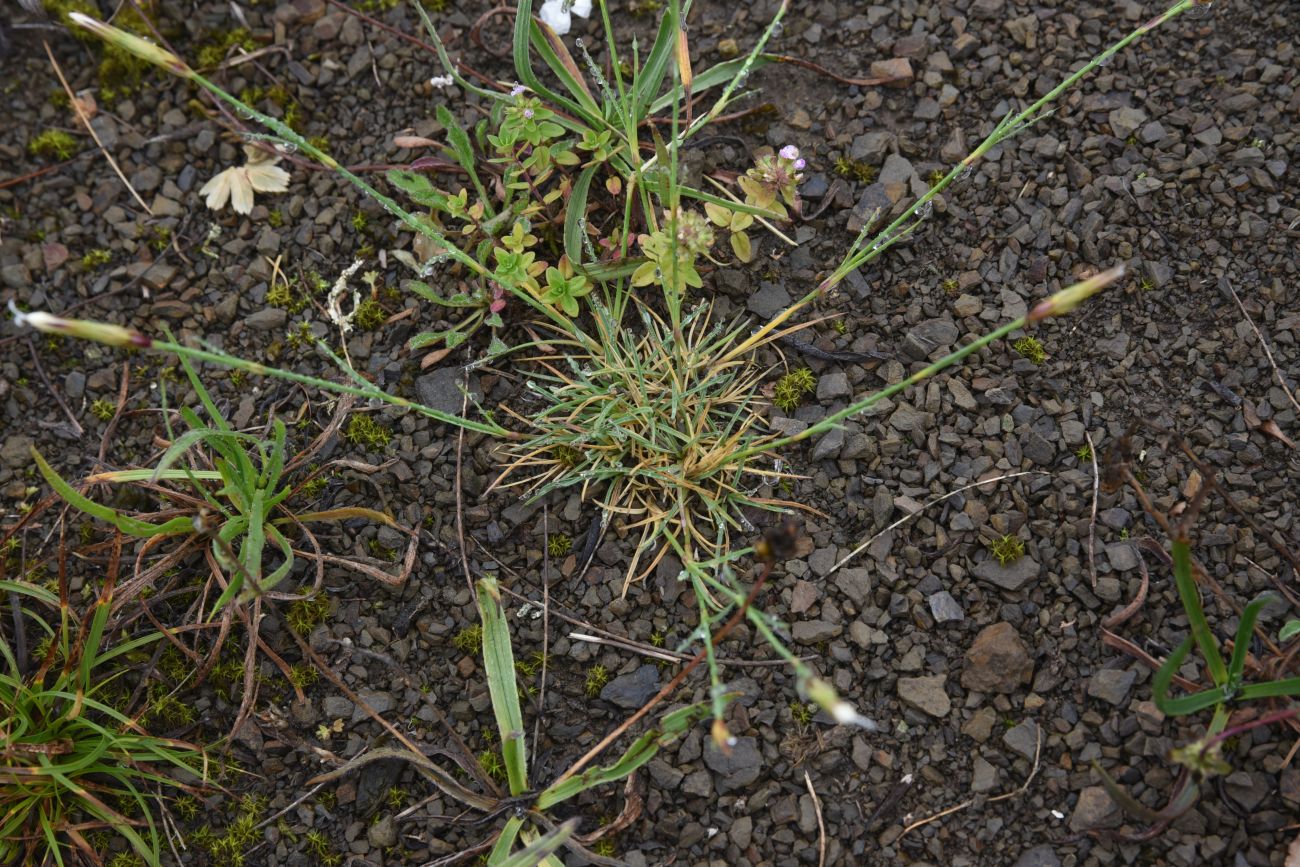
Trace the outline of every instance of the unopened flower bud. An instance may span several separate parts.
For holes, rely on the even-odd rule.
[[[1031,323],[1040,321],[1046,318],[1068,313],[1089,297],[1120,279],[1125,274],[1125,266],[1121,264],[1060,291],[1034,307],[1028,314],[1027,322]]]
[[[837,724],[857,726],[868,731],[879,731],[879,726],[874,721],[859,714],[853,706],[840,698],[830,683],[818,677],[813,677],[806,682],[805,689],[808,698],[830,714],[836,720]]]
[[[151,338],[139,332],[119,326],[87,320],[65,319],[43,311],[23,312],[10,299],[9,308],[15,323],[20,326],[30,326],[42,332],[63,335],[89,340],[112,346],[128,348],[147,348],[153,344]]]
[[[151,42],[126,31],[78,12],[69,12],[68,16],[70,20],[111,44],[181,77],[191,78],[194,73],[181,58]]]

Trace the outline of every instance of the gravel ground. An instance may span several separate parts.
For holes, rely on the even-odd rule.
[[[1184,16],[1120,55],[1063,100],[1057,114],[999,148],[944,196],[916,236],[849,280],[806,337],[822,350],[880,351],[886,360],[847,364],[804,356],[819,378],[815,399],[772,425],[787,430],[812,422],[1006,320],[1087,269],[1127,261],[1131,276],[1076,314],[1041,327],[1042,363],[999,344],[786,457],[802,476],[791,496],[813,507],[797,557],[779,566],[763,604],[789,622],[794,643],[884,730],[870,736],[803,716],[785,667],[733,664],[735,752],[724,757],[697,728],[636,778],[644,809],[613,841],[628,864],[817,864],[823,822],[826,864],[1087,865],[1120,863],[1282,865],[1300,792],[1286,727],[1262,727],[1228,743],[1232,771],[1165,832],[1146,841],[1099,787],[1096,761],[1151,807],[1163,806],[1178,772],[1167,753],[1202,732],[1208,715],[1166,720],[1152,704],[1149,669],[1101,641],[1101,621],[1136,598],[1142,583],[1140,539],[1165,539],[1127,489],[1094,495],[1089,439],[1100,459],[1139,421],[1179,432],[1258,528],[1211,496],[1196,526],[1196,557],[1239,604],[1277,583],[1294,588],[1297,515],[1300,357],[1297,36],[1290,3],[1216,3],[1207,16]],[[274,269],[332,279],[358,255],[396,286],[396,263],[374,264],[373,251],[409,246],[409,237],[330,175],[295,164],[289,193],[261,198],[249,218],[207,212],[196,192],[212,174],[239,161],[239,141],[188,88],[150,75],[138,92],[99,106],[95,131],[153,214],[146,214],[54,95],[59,88],[39,41],[46,36],[74,90],[97,87],[95,50],[61,33],[17,29],[2,66],[6,123],[0,126],[0,299],[207,339],[232,352],[327,376],[328,363],[287,340],[301,320],[325,334],[319,311],[291,313],[266,301]],[[967,152],[1005,111],[1043,93],[1097,51],[1160,10],[1154,4],[967,1],[873,5],[830,0],[793,7],[774,48],[851,76],[910,72],[892,87],[860,88],[786,65],[758,71],[750,83],[774,109],[718,129],[731,139],[689,152],[693,170],[742,169],[752,147],[798,144],[811,165],[795,250],[764,238],[756,265],[705,277],[720,312],[770,316],[831,269],[867,213],[893,207]],[[383,409],[393,442],[371,453],[335,437],[322,455],[382,466],[378,472],[341,471],[319,496],[324,503],[380,503],[423,533],[417,566],[403,589],[383,588],[343,570],[327,570],[331,614],[310,641],[367,703],[431,748],[447,743],[430,705],[443,709],[476,752],[492,724],[481,664],[451,642],[472,620],[455,521],[457,436],[447,428]],[[456,90],[431,90],[432,56],[318,0],[243,5],[167,2],[161,30],[188,57],[236,27],[239,7],[264,53],[219,75],[228,90],[282,83],[300,106],[308,136],[323,136],[343,163],[376,166],[410,161],[391,136],[404,129],[436,137],[439,100],[473,114]],[[94,400],[117,400],[124,360],[133,369],[122,416],[103,455],[115,467],[148,460],[160,431],[157,383],[167,363],[7,332],[0,336],[0,495],[7,520],[36,495],[26,449],[34,442],[67,474],[89,473],[107,426],[90,412]],[[488,830],[447,821],[457,807],[437,797],[400,821],[385,794],[397,785],[415,804],[430,793],[407,769],[379,764],[294,807],[247,859],[265,865],[318,863],[304,841],[314,828],[357,864],[421,864],[480,842]],[[308,688],[303,704],[275,673],[231,751],[248,772],[229,787],[265,797],[273,813],[293,802],[323,766],[313,746],[347,759],[383,739],[382,730],[325,678]],[[536,780],[556,775],[672,675],[672,665],[571,640],[555,616]],[[513,591],[539,598],[546,533],[584,538],[595,510],[571,496],[534,504],[483,491],[498,471],[495,444],[472,434],[463,443],[466,554],[474,571],[496,571]],[[674,648],[695,621],[672,562],[619,599],[630,541],[615,528],[581,576],[572,555],[552,564],[551,608],[619,635]],[[380,296],[394,320],[348,341],[354,364],[397,392],[459,411],[458,368],[483,348],[471,345],[427,371],[401,347],[414,332],[438,326],[438,312],[402,296]],[[204,372],[241,426],[273,407],[308,418],[303,445],[333,413],[316,394]],[[1115,631],[1157,658],[1179,643],[1188,628],[1167,569],[1152,556],[1146,604]],[[1139,426],[1130,442],[1156,508],[1177,509],[1203,477],[1177,445]],[[776,5],[697,2],[690,32],[698,64],[716,61],[729,38],[748,45]],[[463,34],[489,3],[466,2],[436,19],[467,61],[503,79],[508,69]],[[321,536],[330,551],[372,559],[403,544],[397,533],[349,525]],[[214,739],[228,732],[238,701],[208,685],[187,697],[201,719],[185,736]],[[76,132],[79,154],[60,165],[29,156],[26,143],[48,127]],[[486,402],[525,406],[512,372],[483,370],[470,383]],[[577,804],[586,831],[613,818],[620,806],[603,790]],[[766,661],[770,655],[743,626],[721,648],[728,660]],[[516,655],[541,651],[542,620],[516,620]],[[988,547],[1004,535],[1023,541],[1025,556],[1001,567]],[[216,796],[194,826],[231,822],[234,801]],[[293,662],[301,657],[275,615],[263,635]],[[837,158],[880,170],[871,182],[836,175]],[[1206,613],[1225,640],[1237,615],[1210,600]],[[617,18],[645,36],[655,23],[613,2]],[[487,48],[508,45],[503,17],[483,28]],[[585,689],[595,663],[613,676],[595,699]],[[381,18],[414,34],[412,14],[399,7]],[[1289,612],[1276,608],[1263,625],[1270,636]],[[909,831],[908,825],[960,804],[964,807]],[[681,698],[706,697],[698,676]]]

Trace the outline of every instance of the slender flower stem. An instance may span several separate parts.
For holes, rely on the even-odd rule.
[[[253,374],[270,376],[315,387],[328,391],[382,401],[391,405],[410,410],[439,422],[494,436],[515,439],[519,435],[494,424],[475,421],[446,413],[428,406],[391,394],[374,385],[368,388],[327,380],[261,364],[221,353],[194,348],[170,341],[154,340],[151,345],[153,349],[248,372]]]
[[[888,244],[902,236],[897,233],[911,230],[914,226],[904,229],[905,224],[919,213],[923,213],[928,204],[952,183],[970,171],[973,165],[999,144],[1047,116],[1039,113],[1093,70],[1105,64],[1109,58],[1152,30],[1200,3],[1196,0],[1180,0],[1160,15],[1149,20],[1099,54],[1090,61],[1020,113],[1004,117],[982,143],[878,234],[870,245],[863,247],[861,235],[836,270],[815,289],[813,295],[839,283],[851,272],[879,256]]]

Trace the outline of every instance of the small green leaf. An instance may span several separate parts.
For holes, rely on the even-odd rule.
[[[1279,632],[1279,641],[1285,642],[1290,640],[1300,633],[1300,619],[1291,619],[1285,623]]]
[[[444,338],[444,332],[425,331],[415,335],[408,342],[408,349],[413,351],[431,345],[440,341]]]
[[[730,235],[730,241],[732,249],[740,261],[747,263],[751,262],[753,257],[753,252],[750,240],[747,234],[743,232],[735,232]]]
[[[416,172],[399,169],[392,169],[387,172],[386,176],[391,184],[401,190],[416,203],[427,206],[436,207],[446,207],[447,201],[446,195],[434,188],[428,178]]]
[[[592,165],[582,171],[572,189],[566,211],[563,237],[565,252],[571,262],[576,264],[582,261],[583,253],[582,234],[585,221],[587,204],[590,188],[598,166]]]
[[[498,732],[512,796],[518,795],[527,790],[527,766],[523,724],[515,678],[515,668],[508,623],[500,602],[500,593],[495,579],[485,578],[477,582],[477,602],[483,626],[483,660],[488,680],[489,692],[498,727]]]

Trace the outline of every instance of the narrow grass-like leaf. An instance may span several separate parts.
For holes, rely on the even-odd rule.
[[[589,113],[604,118],[601,108],[595,101],[575,61],[560,37],[548,27],[541,27],[534,21],[531,30],[532,44],[542,59],[571,94]]]
[[[477,601],[483,625],[483,657],[492,705],[497,723],[509,787],[512,795],[518,795],[527,790],[527,766],[523,724],[515,675],[514,661],[508,623],[500,602],[500,593],[495,579],[487,578],[477,581]]]
[[[194,527],[188,518],[174,518],[162,524],[154,524],[127,516],[110,507],[94,502],[75,489],[53,470],[38,451],[33,446],[31,454],[41,475],[60,497],[81,511],[107,522],[125,534],[145,538],[163,535],[174,535],[192,532]]]
[[[576,830],[578,823],[577,818],[568,820],[551,831],[528,843],[526,847],[496,863],[491,867],[536,867],[547,862],[569,839]]]
[[[487,864],[491,867],[504,863],[509,856],[517,841],[523,825],[523,819],[512,815],[507,821],[493,846],[487,856]]]
[[[1300,695],[1300,678],[1289,678],[1261,683],[1250,684],[1241,688],[1238,694],[1238,700],[1248,700],[1286,696]]]
[[[586,208],[591,184],[596,172],[600,166],[596,162],[581,172],[574,184],[567,203],[564,227],[564,248],[570,262],[577,266],[581,263],[584,252],[582,241],[586,222]]]
[[[1228,668],[1228,683],[1239,684],[1242,679],[1255,624],[1262,609],[1271,603],[1278,600],[1278,595],[1267,591],[1247,604],[1243,611],[1237,631],[1232,654]]]
[[[697,95],[713,87],[724,84],[734,79],[744,67],[747,58],[737,58],[719,63],[705,70],[694,77],[691,91]],[[648,115],[655,116],[671,107],[673,99],[672,93],[656,99],[650,107]],[[751,72],[767,65],[773,61],[770,55],[758,54],[750,66]]]
[[[385,176],[391,185],[400,190],[415,203],[423,206],[444,209],[447,205],[447,198],[445,194],[435,188],[429,179],[415,171],[399,169],[390,169]]]
[[[1185,539],[1174,539],[1172,546],[1173,570],[1177,589],[1189,622],[1191,633],[1205,661],[1216,686],[1222,687],[1228,683],[1228,673],[1220,654],[1216,640],[1206,618],[1201,604],[1199,590],[1193,577],[1189,542]]]
[[[638,121],[647,117],[668,72],[676,37],[676,27],[669,10],[665,10],[660,22],[653,45],[632,85],[635,115]],[[673,98],[671,94],[665,98],[670,106]]]
[[[663,718],[660,729],[647,732],[639,738],[612,764],[587,770],[581,774],[549,787],[540,794],[535,805],[538,810],[545,810],[582,792],[600,785],[621,780],[651,760],[660,748],[667,745],[683,733],[696,721],[708,715],[709,707],[708,703],[699,703],[674,711]]]

